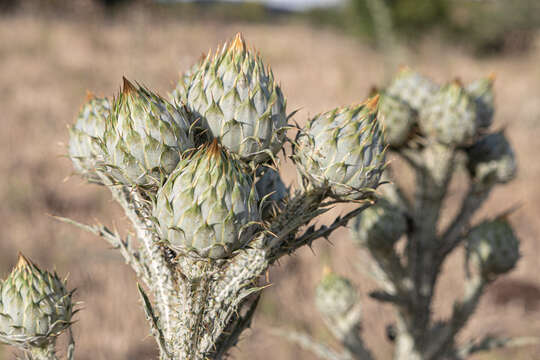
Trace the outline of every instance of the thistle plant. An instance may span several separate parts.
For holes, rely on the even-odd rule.
[[[389,88],[365,101],[317,114],[302,128],[292,125],[283,90],[258,52],[248,46],[239,34],[234,39],[208,54],[182,75],[167,100],[146,87],[124,78],[120,93],[108,98],[88,97],[71,129],[67,152],[78,175],[109,190],[132,224],[133,232],[125,237],[101,224],[87,225],[65,218],[58,218],[102,237],[120,252],[139,278],[138,290],[143,308],[162,360],[225,358],[244,330],[249,327],[262,292],[266,285],[264,274],[277,260],[320,238],[325,238],[357,216],[353,226],[357,243],[369,250],[376,262],[384,290],[373,295],[380,300],[395,304],[398,313],[396,359],[431,359],[462,355],[453,339],[473,311],[483,288],[499,275],[511,269],[518,258],[517,240],[504,218],[485,223],[467,233],[471,216],[495,184],[509,181],[515,173],[515,160],[503,133],[484,134],[493,114],[490,82],[463,87],[455,82],[441,88],[412,71],[403,72]],[[55,337],[71,325],[72,310],[71,295],[57,277],[43,272],[23,258],[2,286],[0,302],[0,341],[24,348],[29,359],[56,359]],[[371,359],[372,355],[360,337],[360,309],[356,292],[349,281],[331,273],[317,289],[317,304],[334,334],[346,345],[345,358]],[[467,237],[467,258],[472,269],[465,300],[457,303],[451,320],[433,323],[429,309],[435,284],[444,258]],[[462,153],[469,157],[466,166],[471,174],[471,188],[457,219],[440,235],[436,225],[448,184]],[[417,172],[418,191],[413,205],[402,193],[397,184],[388,184],[389,170],[385,157],[388,149],[402,155]],[[352,210],[334,219],[329,225],[313,226],[313,221],[340,202],[353,204]],[[283,183],[280,172],[281,164],[289,158],[297,167],[299,182],[292,190]],[[409,239],[402,255],[394,246],[405,233]],[[339,353],[319,346],[320,354],[341,358]],[[69,348],[68,359],[73,359],[73,342]]]
[[[494,113],[493,75],[464,86],[457,80],[441,86],[409,68],[401,70],[388,86],[379,92],[383,95],[377,116],[386,128],[386,140],[390,152],[410,166],[416,177],[413,193],[407,192],[399,182],[399,175],[388,165],[384,177],[389,183],[381,186],[376,204],[357,215],[351,223],[351,238],[358,247],[369,254],[373,261],[368,271],[381,288],[369,294],[374,300],[394,306],[396,321],[388,327],[389,336],[394,343],[394,360],[463,359],[476,352],[523,343],[523,339],[500,338],[490,334],[482,338],[459,344],[455,338],[473,314],[486,287],[496,279],[512,270],[519,259],[519,242],[508,220],[508,210],[475,226],[470,220],[496,186],[509,182],[515,177],[517,168],[514,153],[503,131],[489,130]],[[375,358],[361,340],[361,304],[351,281],[327,270],[315,292],[315,303],[331,333],[344,345],[341,353],[315,341],[305,334],[281,332],[287,337],[327,359],[371,359]],[[466,271],[464,294],[455,300],[451,315],[444,319],[436,319],[432,304],[436,286],[445,260],[458,246],[463,246]],[[452,176],[459,171],[466,171],[469,178],[468,188],[458,212],[446,227],[441,226],[440,221]]]
[[[122,207],[133,226],[134,235],[125,238],[101,225],[89,226],[65,219],[102,237],[119,250],[140,278],[139,290],[146,315],[159,348],[161,359],[218,359],[224,357],[250,323],[265,284],[264,275],[269,267],[283,256],[330,234],[373,203],[386,162],[382,125],[377,118],[378,98],[318,115],[303,129],[291,126],[284,94],[271,69],[264,63],[260,54],[247,46],[241,35],[207,55],[183,74],[168,99],[162,98],[144,86],[124,80],[121,92],[111,98],[91,98],[84,105],[70,132],[69,155],[77,172],[89,181],[104,185]],[[279,153],[292,148],[290,156],[299,169],[301,184],[292,193],[281,180]],[[325,213],[334,203],[353,202],[357,205],[350,213],[336,219],[331,226],[307,227],[312,220]],[[296,138],[287,137],[296,130]]]

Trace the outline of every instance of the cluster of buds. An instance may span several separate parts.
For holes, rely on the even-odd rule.
[[[300,235],[299,230],[325,211],[332,202],[353,202],[361,204],[355,214],[371,204],[386,164],[386,148],[383,127],[378,118],[380,96],[376,95],[364,102],[322,113],[310,119],[293,140],[287,137],[287,132],[292,129],[286,109],[286,101],[280,86],[258,52],[248,47],[241,35],[207,55],[182,75],[167,100],[143,86],[124,79],[121,93],[112,98],[90,98],[83,106],[75,123],[70,130],[69,155],[77,172],[89,181],[107,186],[123,207],[136,230],[140,251],[132,250],[131,245],[102,228],[94,231],[120,249],[153,293],[155,308],[144,293],[143,302],[164,358],[180,358],[197,353],[204,359],[219,353],[220,343],[231,347],[235,340],[222,340],[240,333],[229,330],[240,315],[239,308],[250,299],[246,294],[259,292],[248,288],[254,286],[265,269],[281,256],[330,233],[354,215],[338,219],[331,229],[309,229]],[[294,193],[283,183],[279,170],[278,152],[285,151],[285,142],[291,142],[293,153],[290,157],[296,166],[302,183]],[[193,327],[202,318],[208,317],[204,326]],[[200,336],[202,340],[195,345],[190,342]],[[205,333],[197,336],[188,334],[193,331]],[[203,292],[211,301],[200,298]]]
[[[442,85],[408,68],[403,68],[387,87],[379,91],[381,97],[377,116],[382,122],[385,132],[384,141],[391,151],[410,165],[416,175],[416,187],[412,196],[406,192],[389,166],[383,178],[390,181],[382,187],[376,203],[354,218],[350,233],[354,243],[369,253],[374,261],[371,271],[382,289],[371,294],[376,300],[396,305],[398,326],[390,326],[396,344],[395,359],[420,359],[463,358],[470,353],[489,349],[486,342],[460,349],[454,338],[473,313],[486,285],[514,268],[519,258],[519,242],[505,215],[472,227],[471,218],[495,185],[509,182],[516,176],[517,166],[513,150],[503,131],[490,131],[495,111],[493,85],[495,79],[492,75],[464,86],[458,79]],[[445,259],[460,243],[465,245],[468,270],[463,299],[456,299],[453,316],[442,322],[434,321],[431,316],[434,289]],[[333,275],[324,277],[316,291],[316,305],[326,320],[333,308],[344,310],[357,306],[358,299],[350,295],[350,282],[344,278]],[[449,184],[454,173],[463,168],[468,169],[469,189],[458,213],[444,231],[440,232],[440,217]],[[348,339],[355,336],[356,327],[349,334],[337,336],[344,346],[344,356],[365,358],[365,347],[352,347]],[[333,137],[326,134],[317,145],[322,148],[332,143]],[[404,239],[404,248],[395,246],[400,239]],[[307,171],[317,175],[316,164]],[[331,331],[334,326],[326,321]],[[364,169],[370,169],[367,161]]]

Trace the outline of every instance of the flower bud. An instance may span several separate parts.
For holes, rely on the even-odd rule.
[[[354,200],[363,199],[374,191],[379,184],[380,178],[385,166],[385,151],[382,127],[377,118],[378,100],[377,96],[360,105],[336,109],[316,116],[310,120],[305,129],[297,138],[295,149],[295,160],[301,173],[316,187],[328,187],[334,197],[343,199]]]
[[[323,277],[323,278],[316,288],[315,301],[317,309],[325,316],[332,318],[339,318],[346,315],[356,303],[358,301],[356,290],[350,281],[346,278],[330,272],[328,272]]]
[[[513,150],[504,133],[502,131],[485,136],[467,150],[468,160],[468,168],[471,175],[476,181],[486,184],[501,183],[506,183],[512,180],[516,176],[517,170],[517,164]]]
[[[468,263],[476,267],[481,273],[484,278],[489,279],[493,277],[507,272],[513,269],[519,258],[519,241],[515,235],[510,224],[504,219],[495,219],[497,220],[486,221],[474,227],[467,236],[466,246]]]
[[[11,273],[0,285],[0,341],[15,346],[26,348],[30,346],[40,347],[49,343],[64,330],[70,326],[73,313],[73,308],[71,296],[72,293],[67,291],[65,282],[61,281],[56,273],[52,274],[41,270],[23,255],[19,255],[18,263]]]
[[[419,120],[420,128],[426,136],[434,138],[437,141],[446,145],[461,146],[470,144],[474,138],[477,130],[476,115],[476,106],[474,101],[458,82],[453,82],[441,88],[419,111]]]
[[[368,208],[359,214],[353,221],[351,232],[353,241],[360,246],[366,246],[371,249],[387,249],[392,248],[399,239],[407,230],[407,222],[405,217],[400,210],[385,199],[379,199],[376,204]]]

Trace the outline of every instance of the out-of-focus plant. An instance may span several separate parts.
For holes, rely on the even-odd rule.
[[[444,39],[453,41],[480,55],[487,55],[510,51],[524,51],[530,47],[540,26],[540,4],[534,0],[519,0],[515,1],[495,0],[478,1],[460,0],[350,0],[340,8],[311,10],[307,15],[314,21],[338,27],[345,31],[368,40],[377,40],[377,46],[387,46],[386,42],[379,42],[379,35],[386,32],[385,23],[377,19],[378,13],[372,4],[385,9],[397,35],[400,40],[415,44],[421,36],[437,31]]]
[[[471,223],[472,218],[494,188],[514,179],[517,169],[516,160],[511,146],[503,132],[490,130],[494,111],[493,77],[479,79],[464,87],[458,80],[440,86],[429,79],[409,69],[403,69],[381,93],[379,115],[386,129],[385,139],[391,152],[404,159],[414,172],[416,179],[413,195],[409,197],[398,182],[400,175],[388,167],[386,177],[391,183],[381,186],[382,193],[377,203],[357,216],[352,223],[351,236],[357,247],[368,252],[372,261],[370,272],[381,288],[369,294],[376,300],[394,306],[397,324],[389,329],[395,343],[394,360],[463,359],[474,353],[504,346],[522,344],[532,339],[517,339],[499,338],[491,335],[459,344],[456,337],[475,311],[483,292],[494,280],[512,270],[520,257],[518,240],[505,213],[476,225]],[[343,345],[344,351],[338,352],[317,343],[304,334],[281,332],[286,336],[312,350],[326,359],[372,359],[373,355],[367,351],[360,334],[361,322],[359,298],[351,281],[327,270],[316,290],[315,302],[330,331]],[[466,276],[463,296],[455,300],[452,313],[447,319],[436,319],[432,304],[436,286],[445,260],[459,246],[465,247]],[[466,170],[469,175],[469,184],[460,209],[446,228],[440,226],[441,213],[452,177],[459,171]],[[321,353],[320,348],[329,350]]]

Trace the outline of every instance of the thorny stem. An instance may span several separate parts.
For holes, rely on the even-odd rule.
[[[458,246],[462,239],[463,232],[467,227],[473,215],[481,206],[488,196],[491,190],[491,186],[487,186],[472,181],[464,198],[458,213],[455,218],[441,237],[440,247],[438,250],[438,263],[440,263]]]
[[[437,225],[442,204],[454,168],[455,158],[455,153],[454,149],[437,144],[430,144],[420,153],[422,165],[414,167],[416,174],[416,183],[415,206],[413,217],[414,226],[408,240],[407,247],[408,270],[414,284],[409,307],[399,309],[400,315],[404,320],[404,324],[415,340],[415,346],[424,346],[427,342],[426,336],[430,321],[431,315],[430,307],[437,276],[434,272],[434,262]]]
[[[446,350],[452,350],[447,348],[453,345],[452,343],[456,335],[464,326],[476,309],[483,291],[485,287],[489,282],[480,275],[476,274],[466,281],[465,293],[462,300],[455,303],[451,317],[449,319],[437,333],[438,337],[432,338],[428,346],[425,351],[425,355],[426,359],[437,359]]]
[[[41,347],[32,347],[29,349],[30,357],[33,360],[58,360],[58,358],[55,353],[55,341],[53,341]]]

